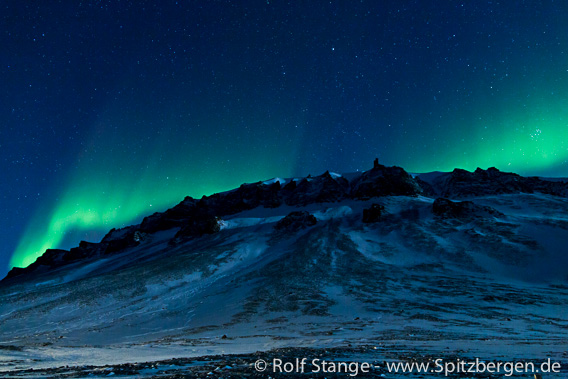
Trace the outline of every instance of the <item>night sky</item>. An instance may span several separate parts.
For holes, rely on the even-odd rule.
[[[47,248],[76,246],[80,240],[98,241],[110,228],[128,225],[155,211],[162,211],[189,196],[198,197],[264,179],[369,169],[375,156],[384,164],[401,166],[411,172],[494,167],[523,174],[568,177],[568,2],[562,1],[243,1],[16,1],[2,1],[0,11],[0,276],[4,276],[10,267],[28,265]]]

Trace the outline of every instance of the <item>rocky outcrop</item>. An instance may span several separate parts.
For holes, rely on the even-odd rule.
[[[205,196],[199,201],[198,205],[209,210],[212,213],[222,216],[234,214],[247,210],[253,209],[259,206],[263,206],[267,208],[276,208],[282,204],[282,197],[280,192],[281,186],[279,180],[267,185],[261,182],[249,184],[243,184],[238,188],[234,190],[209,196]]]
[[[48,249],[44,254],[37,258],[35,262],[25,268],[19,268],[15,267],[10,271],[5,279],[32,273],[40,273],[48,269],[52,269],[64,266],[85,259],[98,257],[107,254],[111,254],[139,244],[141,240],[136,240],[135,236],[140,237],[140,232],[136,230],[136,226],[119,229],[113,229],[107,233],[99,243],[94,243],[85,241],[81,241],[78,246],[69,250],[55,249]]]
[[[31,271],[29,269],[30,266],[26,267],[27,268],[14,267],[9,271],[7,275],[2,281],[11,279],[25,274]]]
[[[103,238],[100,243],[100,250],[105,254],[111,254],[123,250],[127,248],[136,246],[140,244],[141,240],[140,235],[145,233],[139,231],[136,226],[130,226],[125,228],[117,229],[113,229],[106,234]]]
[[[379,221],[384,210],[384,206],[383,206],[379,204],[372,204],[371,207],[363,210],[363,217],[362,219],[363,223],[372,223],[377,222]]]
[[[295,211],[290,213],[278,222],[276,224],[274,227],[276,231],[283,232],[296,232],[300,230],[314,225],[317,223],[317,219],[313,215],[308,212],[304,211]]]
[[[417,184],[418,184],[422,191],[422,195],[429,197],[434,197],[438,195],[439,195],[432,185],[418,177],[416,177],[415,180]]]
[[[536,177],[523,177],[514,173],[502,172],[495,168],[491,168],[484,170],[479,168],[472,172],[460,169],[439,176],[431,182],[428,191],[435,195],[450,198],[464,198],[478,196],[523,193],[532,193],[536,192],[560,196],[568,196],[568,183],[562,182],[555,182],[543,180]]]
[[[140,243],[134,239],[134,234],[130,234],[124,238],[119,239],[115,240],[109,241],[104,249],[104,254],[111,254],[125,249],[131,247],[137,246]]]
[[[184,218],[181,217],[177,218],[173,218],[166,212],[157,212],[149,216],[145,217],[140,225],[140,230],[145,233],[149,233],[149,234],[164,230],[168,230],[176,227],[180,227],[183,223]]]
[[[325,173],[319,176],[315,177],[310,176],[299,181],[292,181],[285,186],[283,192],[283,196],[287,205],[305,205],[314,203],[333,202],[341,201],[349,196],[349,182],[344,178],[340,176],[333,177],[327,170]]]
[[[16,267],[12,268],[8,274],[5,279],[8,279],[23,275],[32,272],[43,272],[66,264],[69,262],[63,257],[69,253],[69,251],[60,249],[47,249],[43,255],[37,258],[35,262],[25,268],[20,268]]]
[[[106,246],[100,243],[94,243],[85,241],[81,241],[78,247],[72,248],[68,252],[64,254],[63,259],[69,262],[101,255],[105,251]]]
[[[211,214],[202,214],[186,221],[183,226],[176,234],[174,238],[176,242],[188,238],[201,236],[207,234],[211,234],[216,233],[220,231],[219,219]]]
[[[422,189],[410,174],[403,169],[395,166],[389,167],[378,164],[372,169],[365,172],[351,183],[351,196],[356,199],[369,199],[373,197],[386,196],[416,196],[422,193]]]
[[[503,216],[503,214],[495,209],[487,206],[478,205],[471,201],[467,201],[455,202],[445,198],[439,198],[434,201],[432,209],[433,213],[437,216],[444,218],[469,219],[480,217],[496,217]]]
[[[186,197],[182,202],[164,212],[157,212],[144,218],[138,229],[142,232],[147,233],[154,233],[159,231],[171,229],[177,227],[181,227],[187,217],[195,208],[198,202],[198,201],[190,197]]]
[[[45,253],[41,256],[37,258],[36,262],[33,264],[53,267],[59,265],[65,261],[64,257],[69,254],[69,251],[61,249],[47,249]]]

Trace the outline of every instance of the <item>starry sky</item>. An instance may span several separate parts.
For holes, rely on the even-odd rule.
[[[29,265],[47,248],[75,247],[80,240],[97,241],[111,228],[126,226],[155,211],[163,211],[188,195],[198,197],[264,179],[369,169],[375,156],[384,164],[401,166],[411,172],[494,167],[527,175],[568,176],[568,33],[566,26],[568,3],[563,1],[402,1],[216,1],[70,0],[31,2],[17,0],[0,3],[0,277],[12,267]]]

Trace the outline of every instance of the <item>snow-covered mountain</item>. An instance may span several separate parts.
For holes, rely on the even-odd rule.
[[[340,349],[352,359],[368,358],[379,361],[437,354],[449,357],[567,361],[568,342],[568,186],[566,182],[523,177],[494,169],[430,174],[412,176],[399,167],[385,167],[376,162],[373,170],[343,176],[327,172],[320,176],[295,179],[276,179],[244,185],[234,190],[198,199],[187,198],[167,211],[148,216],[138,225],[111,231],[98,243],[83,242],[71,250],[49,250],[28,268],[14,268],[0,284],[0,369],[8,376],[29,377],[48,376],[53,367],[72,366],[56,374],[80,377],[87,372],[96,376],[98,368],[85,371],[85,365],[113,365],[116,372],[120,364],[212,355],[242,354],[281,348]],[[132,377],[158,375],[165,370],[156,365],[129,367]],[[210,374],[220,376],[230,377],[230,368]],[[179,366],[180,373],[190,368]]]

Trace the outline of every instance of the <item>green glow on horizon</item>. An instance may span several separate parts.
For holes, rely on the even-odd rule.
[[[49,248],[60,248],[68,232],[81,232],[96,231],[105,233],[112,228],[127,226],[156,211],[163,211],[181,201],[186,196],[198,197],[234,188],[245,182],[252,182],[277,176],[291,176],[295,162],[287,159],[296,155],[297,143],[290,143],[283,146],[278,140],[289,140],[284,129],[280,135],[269,136],[255,146],[234,143],[235,139],[229,134],[221,138],[216,134],[198,130],[192,137],[169,134],[156,138],[148,131],[134,139],[126,130],[117,132],[115,128],[109,129],[101,125],[96,128],[96,132],[84,155],[80,155],[76,170],[63,187],[65,192],[57,194],[58,198],[46,209],[38,211],[24,233],[10,261],[10,267],[25,267],[32,263]],[[115,145],[122,148],[112,150]],[[231,146],[223,149],[218,146]]]
[[[11,266],[24,267],[30,264],[48,248],[57,248],[63,240],[68,231],[87,231],[96,230],[105,232],[114,227],[119,227],[127,225],[140,217],[148,215],[156,211],[162,211],[176,204],[188,195],[198,196],[230,189],[239,185],[243,182],[252,182],[260,177],[269,178],[271,171],[267,166],[256,168],[248,172],[241,172],[226,180],[221,180],[213,175],[203,175],[198,179],[199,183],[188,180],[183,180],[173,187],[163,186],[143,186],[143,184],[125,180],[110,187],[102,186],[96,186],[96,179],[92,180],[93,187],[89,190],[76,186],[71,185],[69,191],[57,204],[52,212],[47,216],[40,213],[29,226],[19,244],[10,262]]]
[[[422,155],[426,158],[418,160],[400,158],[408,165],[400,164],[411,172],[450,171],[457,167],[471,171],[479,167],[484,169],[495,167],[503,171],[514,172],[523,175],[540,175],[550,169],[560,167],[568,161],[568,109],[561,103],[551,103],[518,111],[503,111],[499,114],[488,112],[477,120],[473,117],[463,120],[455,120],[451,123],[459,126],[458,138],[450,138],[448,144],[434,145]],[[439,136],[438,141],[444,141],[444,136]]]
[[[39,214],[23,236],[11,261],[11,265],[20,267],[29,265],[48,248],[56,248],[63,240],[68,231],[86,231],[95,230],[104,231],[127,224],[140,216],[147,215],[155,211],[162,211],[180,201],[189,194],[190,190],[184,192],[181,188],[170,189],[158,188],[137,188],[135,184],[129,181],[117,183],[111,188],[97,187],[95,178],[91,190],[80,189],[80,186],[70,186],[70,191],[59,201],[49,216]],[[191,193],[205,193],[209,195],[220,187],[193,186]],[[150,203],[147,199],[153,199]]]

